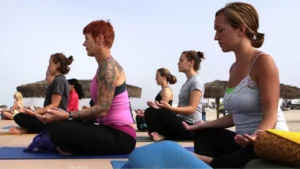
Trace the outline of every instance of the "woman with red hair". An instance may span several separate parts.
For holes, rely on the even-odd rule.
[[[52,142],[56,145],[58,150],[64,155],[75,154],[94,154],[101,155],[128,154],[135,148],[136,142],[136,133],[132,125],[134,123],[131,115],[128,92],[126,88],[126,77],[125,72],[122,67],[111,55],[110,50],[113,44],[115,35],[113,27],[109,21],[98,20],[100,21],[94,21],[87,25],[83,30],[85,37],[85,41],[83,45],[86,49],[88,56],[95,57],[98,64],[98,69],[90,87],[90,93],[92,100],[96,103],[92,107],[73,112],[69,112],[62,110],[52,109],[45,115],[36,115],[40,120],[49,123],[47,129]],[[96,120],[98,125],[86,122],[89,120]]]

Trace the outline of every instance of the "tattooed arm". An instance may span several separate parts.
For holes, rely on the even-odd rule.
[[[74,112],[72,112],[72,116],[75,120],[77,118],[84,119],[93,119],[101,117],[104,117],[107,113],[111,105],[115,90],[116,86],[116,81],[118,77],[121,73],[123,71],[120,65],[115,60],[111,59],[106,59],[103,63],[99,69],[97,75],[98,81],[98,85],[97,102],[94,106],[86,109]]]

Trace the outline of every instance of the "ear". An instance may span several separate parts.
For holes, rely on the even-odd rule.
[[[98,46],[102,46],[104,41],[104,37],[101,33],[95,40],[95,42],[97,45]]]
[[[59,67],[60,67],[60,63],[57,63],[56,66]]]
[[[191,66],[195,65],[194,64],[194,60],[190,60],[192,61],[189,61]]]
[[[247,28],[245,24],[241,24],[239,28],[239,36],[242,36],[246,34],[246,32]]]

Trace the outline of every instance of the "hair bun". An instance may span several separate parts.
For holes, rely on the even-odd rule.
[[[72,55],[68,57],[67,60],[67,65],[71,65],[74,60]]]
[[[200,60],[203,61],[201,60],[205,59],[204,54],[203,52],[198,51],[197,54]]]
[[[260,48],[263,44],[264,40],[264,34],[262,33],[257,32],[254,36],[253,34],[253,38],[251,42],[251,45],[256,48]]]
[[[177,79],[174,75],[170,74],[168,78],[167,76],[167,82],[168,80],[170,84],[175,84],[177,81]]]

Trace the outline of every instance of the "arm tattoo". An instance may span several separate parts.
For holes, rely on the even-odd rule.
[[[93,107],[75,112],[72,113],[72,118],[90,119],[101,117],[108,112],[109,108],[110,108],[115,91],[117,77],[123,70],[119,63],[112,59],[108,59],[103,62],[99,68],[97,75],[98,80],[98,84],[97,103]]]

